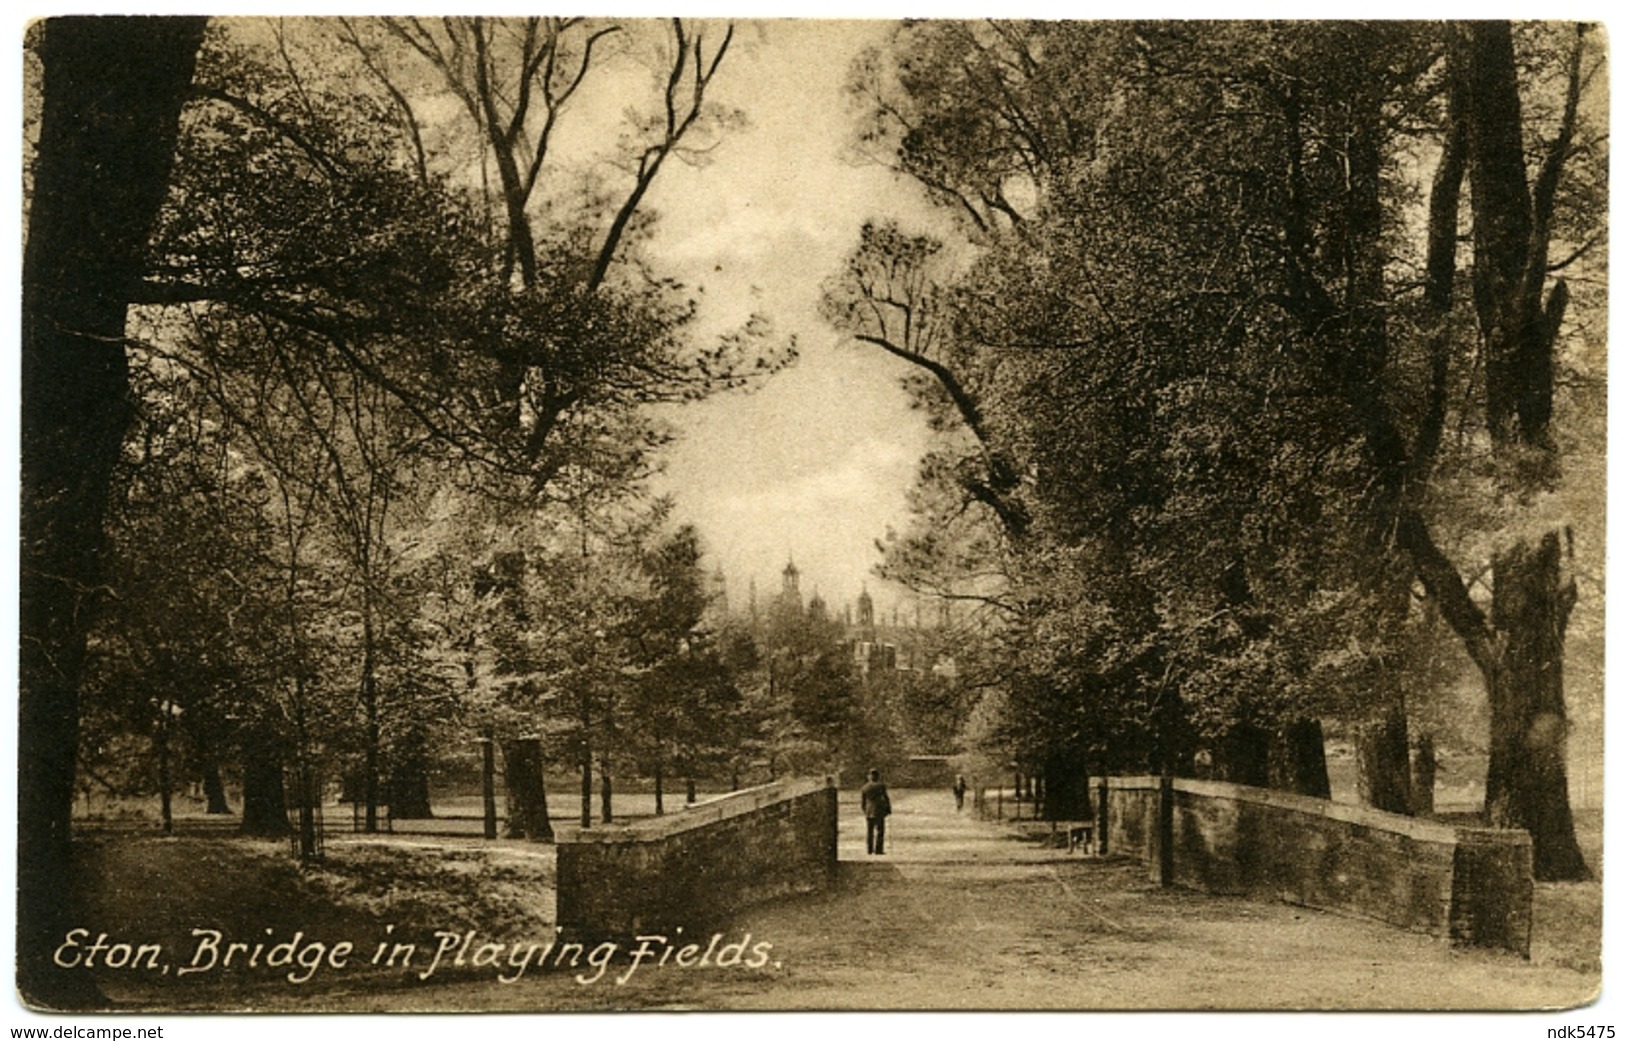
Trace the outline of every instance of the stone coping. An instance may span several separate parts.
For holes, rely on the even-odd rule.
[[[1457,825],[1405,816],[1364,806],[1342,803],[1291,793],[1227,782],[1174,777],[1173,790],[1207,797],[1263,805],[1401,834],[1419,840],[1447,843],[1470,842],[1476,845],[1529,845],[1532,841],[1526,831]],[[1109,789],[1128,791],[1157,791],[1161,779],[1153,775],[1106,778]]]
[[[836,787],[829,778],[787,778],[700,801],[664,815],[620,824],[599,824],[559,839],[559,844],[656,842],[687,831],[753,812],[766,806]]]

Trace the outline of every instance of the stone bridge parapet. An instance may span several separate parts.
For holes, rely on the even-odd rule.
[[[1217,781],[1118,776],[1105,781],[1109,822],[1105,840],[1110,853],[1137,856],[1149,865],[1153,878],[1213,893],[1267,895],[1295,904],[1375,919],[1468,944],[1509,949],[1528,956],[1532,921],[1533,883],[1531,839],[1524,831],[1454,826],[1311,797]]]
[[[557,922],[566,938],[578,941],[630,940],[638,935],[694,936],[721,925],[742,907],[785,894],[821,890],[834,884],[837,867],[837,789],[829,779],[787,779],[726,795],[656,818],[586,830],[557,845]]]

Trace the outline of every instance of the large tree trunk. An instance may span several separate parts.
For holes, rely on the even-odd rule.
[[[1042,789],[1042,816],[1050,820],[1087,820],[1093,817],[1088,767],[1083,755],[1075,751],[1053,753],[1047,757],[1043,765],[1041,777]]]
[[[1420,816],[1431,815],[1435,812],[1435,785],[1437,770],[1437,758],[1433,737],[1429,734],[1423,734],[1417,738],[1412,771],[1412,800],[1415,813]]]
[[[508,803],[507,837],[528,839],[532,841],[551,842],[555,838],[547,807],[541,741],[536,738],[520,738],[502,742]]]
[[[1215,763],[1220,777],[1230,782],[1259,787],[1268,787],[1270,779],[1270,735],[1266,730],[1249,721],[1231,726],[1221,738],[1215,751]]]
[[[1413,812],[1407,716],[1402,706],[1396,705],[1383,712],[1379,718],[1360,727],[1356,736],[1356,746],[1359,792],[1362,801],[1376,809],[1407,815]]]
[[[1557,482],[1559,458],[1549,428],[1552,409],[1553,359],[1568,297],[1561,280],[1547,294],[1548,260],[1558,182],[1572,142],[1580,89],[1581,27],[1576,27],[1561,129],[1546,151],[1532,186],[1524,156],[1518,74],[1510,26],[1503,22],[1473,22],[1463,28],[1464,42],[1453,57],[1464,62],[1474,242],[1474,301],[1485,346],[1486,415],[1507,504],[1520,510]],[[1536,877],[1548,881],[1589,877],[1575,839],[1566,783],[1566,715],[1563,686],[1564,637],[1576,590],[1565,573],[1566,535],[1549,531],[1538,537],[1526,536],[1493,559],[1494,588],[1488,637],[1476,640],[1474,658],[1485,678],[1491,713],[1491,758],[1486,783],[1486,815],[1493,824],[1528,829],[1533,839]]]
[[[1270,787],[1316,798],[1330,799],[1330,784],[1326,761],[1323,727],[1318,719],[1297,720],[1285,727],[1276,740],[1270,764]]]
[[[430,765],[425,736],[420,733],[410,733],[395,743],[390,756],[392,766],[387,787],[392,819],[427,819],[433,817],[430,796]]]
[[[181,109],[206,21],[201,18],[51,18],[42,30],[43,102],[24,263],[22,350],[22,453],[17,856],[18,987],[28,1002],[67,1009],[96,1000],[88,974],[55,970],[49,958],[69,926],[64,879],[70,877],[70,827],[79,721],[78,698],[91,596],[104,575],[102,522],[111,478],[129,416],[127,364],[123,345],[127,299],[141,271],[142,251],[167,185]]]
[[[284,760],[278,741],[272,738],[248,741],[244,750],[243,810],[240,828],[242,835],[261,837],[284,837],[292,831],[287,816],[287,801],[284,780]]]
[[[1561,280],[1546,293],[1558,181],[1572,144],[1580,91],[1583,26],[1576,25],[1561,127],[1547,148],[1532,187],[1525,155],[1518,70],[1508,22],[1471,22],[1456,27],[1451,50],[1453,119],[1446,159],[1464,127],[1473,219],[1473,300],[1483,347],[1484,414],[1496,457],[1503,511],[1520,514],[1558,481],[1559,459],[1550,431],[1555,343],[1568,298]],[[1486,812],[1492,823],[1528,829],[1533,839],[1536,877],[1547,881],[1589,877],[1574,837],[1564,768],[1566,719],[1562,683],[1563,639],[1575,589],[1562,575],[1567,539],[1553,530],[1535,539],[1526,535],[1494,559],[1492,617],[1486,619],[1455,566],[1438,547],[1416,504],[1401,507],[1393,529],[1425,587],[1483,675],[1491,713],[1492,741]],[[1386,445],[1398,438],[1373,434],[1367,435],[1379,459],[1396,455]],[[1440,209],[1436,223],[1441,230],[1454,225]],[[1386,420],[1371,429],[1390,435],[1394,424]]]
[[[1533,838],[1535,877],[1546,880],[1570,880],[1590,877],[1575,837],[1566,776],[1567,724],[1563,690],[1562,654],[1568,615],[1574,596],[1573,583],[1563,574],[1561,544],[1557,533],[1548,533],[1536,547],[1521,543],[1495,558],[1492,624],[1507,636],[1501,667],[1488,677],[1491,713],[1490,758],[1486,782],[1485,815],[1492,826],[1526,828]]]
[[[199,725],[195,719],[189,730],[193,752],[192,765],[201,779],[206,805],[206,813],[210,815],[227,815],[231,813],[220,769],[220,755],[216,736],[219,732],[218,722],[212,721]]]
[[[206,814],[211,815],[227,815],[231,813],[218,761],[212,757],[200,763],[202,784],[206,802]]]

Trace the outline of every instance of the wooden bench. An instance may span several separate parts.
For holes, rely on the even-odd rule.
[[[1093,833],[1094,825],[1093,820],[1051,820],[1052,841],[1057,840],[1064,832],[1068,853],[1072,853],[1081,846],[1086,853],[1092,853],[1094,849]]]

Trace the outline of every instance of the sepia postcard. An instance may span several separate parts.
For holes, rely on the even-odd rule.
[[[52,16],[23,32],[15,1017],[48,1036],[90,1013],[138,1013],[130,1039],[171,1013],[1518,1011],[1517,1036],[1610,1038],[1602,967],[1609,65],[1605,27],[1578,21],[613,18],[609,16]]]

